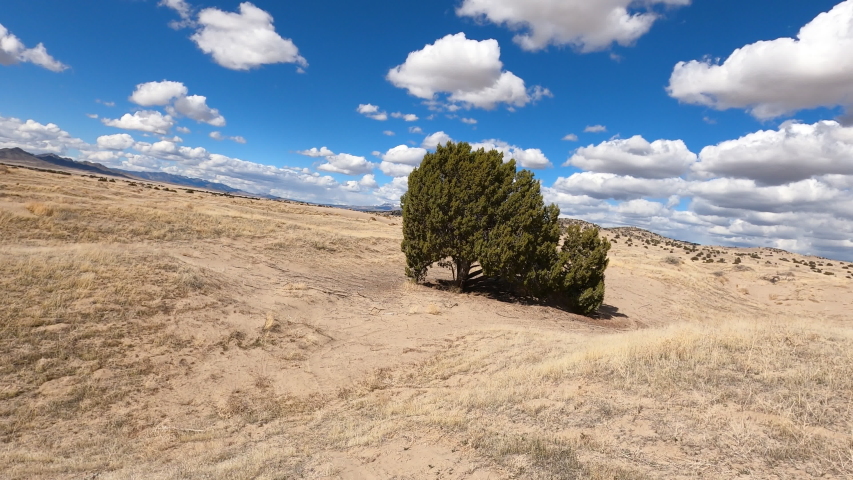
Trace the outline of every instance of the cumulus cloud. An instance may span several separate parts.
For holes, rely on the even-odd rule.
[[[267,12],[248,2],[244,2],[239,5],[239,13],[225,12],[214,7],[203,9],[199,14],[196,22],[199,28],[191,38],[203,52],[211,55],[216,63],[226,68],[234,70],[248,70],[268,64],[293,63],[302,68],[307,67],[308,63],[299,53],[298,49],[292,40],[283,38],[276,32],[273,23],[273,17]]]
[[[588,126],[584,128],[584,133],[602,133],[607,131],[607,130],[606,126],[602,125],[591,125],[593,126]]]
[[[421,146],[427,149],[435,149],[439,145],[443,145],[448,142],[452,142],[454,140],[443,131],[439,131],[429,135],[424,139]]]
[[[371,104],[360,104],[357,109],[357,112],[368,117],[369,118],[380,121],[384,121],[388,119],[387,112],[381,111],[379,107]]]
[[[625,46],[630,45],[648,32],[659,16],[652,8],[654,5],[673,6],[689,5],[690,0],[647,0],[642,2],[633,0],[612,0],[600,1],[578,0],[465,0],[456,11],[457,15],[486,20],[498,25],[504,25],[513,30],[522,32],[514,36],[514,41],[525,50],[533,51],[543,49],[550,45],[569,45],[584,53],[606,49],[615,43]]]
[[[647,179],[628,176],[622,176],[610,173],[580,172],[567,177],[559,177],[554,184],[553,188],[560,192],[576,195],[586,195],[593,198],[600,199],[631,200],[647,197],[658,198],[664,198],[684,193],[689,186],[688,182],[680,178]]]
[[[222,127],[226,125],[226,119],[220,114],[218,109],[212,108],[207,105],[205,96],[195,95],[181,97],[174,101],[174,106],[169,111],[174,114],[181,115],[201,123],[206,123],[213,126]]]
[[[423,132],[422,128],[417,126],[412,126],[414,127],[409,127],[408,132],[414,134],[423,134]]]
[[[386,79],[399,88],[404,88],[412,95],[430,102],[436,102],[438,94],[446,94],[450,104],[460,103],[467,108],[475,107],[490,110],[503,103],[510,107],[522,107],[534,100],[522,79],[510,72],[503,70],[498,42],[493,39],[479,41],[466,38],[464,32],[444,37],[418,51],[411,52],[404,63],[390,70]],[[540,98],[545,89],[534,90]]]
[[[99,148],[110,150],[123,150],[129,148],[135,144],[135,141],[131,135],[127,134],[116,134],[112,135],[108,135],[97,137],[97,144]]]
[[[155,111],[147,111],[143,110],[130,114],[125,114],[119,119],[112,119],[104,118],[101,120],[104,125],[127,130],[134,130],[165,135],[171,129],[175,122],[171,116]]]
[[[57,60],[50,55],[43,44],[39,43],[36,47],[28,48],[13,34],[0,23],[0,65],[8,66],[19,63],[31,63],[37,65],[54,72],[62,72],[70,67]]]
[[[479,122],[475,119],[471,118],[466,118],[464,117],[459,120],[463,123],[470,125],[475,125]]]
[[[385,174],[392,177],[404,177],[409,175],[415,167],[419,165],[427,153],[426,148],[415,148],[404,145],[400,145],[389,150],[381,156],[382,161],[378,168]]]
[[[396,135],[394,131],[388,130],[386,130],[382,132],[382,133],[387,136],[394,136]]]
[[[395,112],[391,114],[391,117],[397,119],[402,119],[407,122],[413,122],[419,120],[418,116],[414,114],[404,114],[400,112]]]
[[[327,156],[325,158],[327,163],[317,166],[318,170],[349,175],[359,175],[371,172],[377,166],[373,163],[368,161],[363,157],[344,153]]]
[[[531,169],[541,169],[553,166],[549,160],[540,149],[523,149],[500,140],[490,139],[470,145],[474,151],[482,148],[487,151],[496,150],[504,154],[504,161],[507,162],[513,158],[521,167]]]
[[[628,139],[616,139],[603,142],[596,146],[591,145],[577,149],[574,154],[564,165],[577,167],[585,170],[646,178],[663,178],[683,175],[698,159],[681,140],[657,140],[651,143],[640,136],[635,136]]]
[[[706,106],[721,110],[733,108],[745,108],[754,116],[760,119],[774,118],[804,109],[841,106],[849,109],[853,104],[853,45],[853,0],[847,0],[836,5],[832,10],[821,14],[801,29],[796,38],[782,38],[750,44],[736,50],[721,64],[708,60],[681,62],[675,66],[668,88],[669,95],[681,102]]]
[[[23,121],[17,118],[0,116],[0,148],[21,148],[32,153],[51,153],[63,155],[70,149],[82,149],[88,146],[83,140],[73,137],[54,123],[43,124],[30,119]]]
[[[217,109],[209,107],[205,96],[197,95],[188,96],[188,88],[181,82],[164,80],[139,84],[129,98],[131,102],[144,107],[159,106],[165,106],[168,113],[174,117],[182,116],[192,119],[200,123],[206,123],[216,127],[222,127],[226,125],[226,120]]]
[[[564,141],[578,142],[578,136],[575,134],[568,134],[561,139]]]
[[[335,155],[333,151],[324,146],[319,149],[315,147],[307,150],[297,151],[298,154],[315,158],[323,157],[327,157]]]
[[[132,102],[143,107],[160,106],[168,105],[174,99],[188,95],[188,89],[183,83],[179,82],[163,80],[158,82],[157,81],[138,84],[135,90],[128,99]]]
[[[175,129],[180,133],[186,134],[190,134],[191,132],[191,130],[189,128],[181,126],[179,126]]]
[[[786,122],[776,130],[768,130],[752,133],[735,140],[726,141],[717,145],[705,147],[700,154],[700,161],[692,169],[700,176],[706,178],[722,176],[753,179],[762,184],[777,185],[806,179],[819,175],[853,175],[853,127],[844,127],[834,121],[823,121],[811,125],[792,122]]]

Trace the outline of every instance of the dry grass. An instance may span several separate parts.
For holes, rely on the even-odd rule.
[[[381,371],[362,385],[362,394],[347,393],[347,403],[323,411],[311,427],[329,433],[340,449],[381,444],[409,431],[438,431],[519,478],[633,478],[708,474],[708,465],[719,479],[745,472],[801,472],[814,476],[853,476],[853,419],[849,399],[853,397],[853,331],[816,328],[807,324],[730,322],[711,327],[683,325],[656,331],[640,331],[591,339],[525,331],[499,332],[458,341],[452,348],[413,371]]]
[[[645,262],[625,256],[612,263],[637,277],[691,293],[687,304],[667,309],[684,314],[668,325],[620,333],[570,322],[521,322],[534,307],[509,306],[519,318],[492,328],[484,320],[497,302],[456,295],[450,304],[441,292],[402,280],[398,229],[363,216],[356,220],[329,211],[276,203],[178,193],[14,170],[16,186],[4,190],[4,200],[16,207],[0,209],[0,469],[7,478],[315,478],[344,476],[339,458],[359,458],[366,451],[391,452],[400,445],[437,445],[500,478],[567,479],[853,477],[853,332],[846,323],[762,316],[757,300],[790,301],[790,293],[765,294],[761,287],[730,279],[733,273],[664,256]],[[453,335],[410,363],[398,362],[367,375],[354,375],[338,390],[301,394],[280,390],[280,377],[310,386],[321,369],[314,354],[356,345],[356,359],[390,355],[359,332],[358,312],[384,336],[386,324],[451,323]],[[342,325],[330,334],[309,317],[312,308]],[[406,478],[434,478],[439,473],[425,467]],[[465,314],[480,314],[480,323],[465,324]],[[327,368],[350,374],[345,362]],[[366,271],[376,268],[380,275],[367,281]],[[259,283],[264,268],[270,285]]]

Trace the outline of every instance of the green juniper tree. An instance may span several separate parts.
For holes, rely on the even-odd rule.
[[[604,291],[604,271],[607,265],[608,241],[599,237],[597,229],[570,228],[560,248],[561,229],[558,222],[559,210],[556,205],[545,206],[539,183],[528,170],[517,171],[514,159],[504,163],[502,153],[496,151],[472,150],[469,144],[448,142],[425,156],[423,162],[409,175],[409,190],[402,198],[404,240],[401,245],[407,261],[406,275],[420,282],[434,263],[451,269],[457,289],[466,289],[473,266],[478,262],[485,276],[502,279],[520,288],[533,297],[555,300],[580,313],[593,313],[602,303]]]

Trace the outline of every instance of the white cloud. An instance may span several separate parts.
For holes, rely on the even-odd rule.
[[[413,122],[419,120],[418,116],[414,114],[404,114],[400,112],[395,112],[391,114],[391,117],[397,119],[402,119],[407,122]]]
[[[115,102],[109,101],[105,101],[98,99],[96,99],[95,102],[103,105],[109,107],[115,107]]]
[[[192,133],[190,132],[192,131],[188,128],[182,126],[178,126],[176,129],[179,133],[188,134]]]
[[[13,34],[0,23],[0,65],[8,66],[19,63],[31,63],[37,65],[54,72],[60,72],[69,68],[68,66],[55,59],[49,54],[42,43],[37,44],[35,48],[26,48],[24,44]]]
[[[475,125],[479,122],[475,119],[471,118],[467,118],[463,117],[464,118],[460,118],[460,121],[466,124],[471,125]]]
[[[179,114],[201,123],[206,123],[213,126],[222,127],[226,125],[226,119],[220,114],[218,109],[210,108],[206,103],[206,96],[194,95],[178,98],[174,103],[173,111]]]
[[[504,161],[507,162],[513,158],[521,167],[531,169],[541,169],[553,166],[549,160],[540,149],[523,149],[500,140],[491,139],[470,145],[474,151],[482,148],[487,151],[496,150],[504,154]]]
[[[386,112],[380,110],[379,107],[371,104],[360,104],[357,109],[357,112],[368,117],[369,118],[380,121],[384,121],[388,119],[388,116]]]
[[[787,122],[780,126],[778,130],[769,130],[752,133],[735,140],[726,141],[714,146],[705,147],[700,154],[700,162],[694,166],[694,171],[703,178],[723,176],[753,179],[763,184],[777,185],[807,179],[817,175],[853,175],[853,127],[844,127],[834,121],[823,121],[811,125]]]
[[[91,119],[98,119],[99,117],[99,115],[97,114],[86,114],[87,117]]]
[[[692,189],[694,194],[702,198],[712,201],[714,205],[724,208],[753,210],[757,211],[778,213],[788,211],[808,211],[815,208],[823,209],[827,202],[839,200],[843,195],[842,191],[831,187],[815,179],[810,179],[784,185],[762,187],[757,185],[754,180],[721,178],[696,184]]]
[[[531,51],[543,49],[550,45],[569,45],[583,52],[588,52],[607,49],[614,43],[630,45],[647,33],[659,16],[651,7],[656,4],[671,6],[689,5],[690,0],[648,0],[641,2],[633,0],[607,0],[603,1],[575,0],[465,0],[457,10],[457,15],[484,19],[499,25],[505,25],[513,30],[522,32],[514,36],[514,41],[524,49]]]
[[[409,175],[413,169],[419,165],[427,153],[426,148],[413,148],[406,145],[400,145],[388,150],[385,154],[381,155],[382,161],[378,168],[385,174],[392,177],[404,177]]]
[[[159,106],[163,106],[167,105],[174,99],[186,96],[188,92],[187,88],[183,83],[165,80],[158,82],[150,82],[139,84],[129,98],[131,102],[144,107]]]
[[[181,82],[163,80],[163,81],[138,84],[133,94],[129,97],[130,101],[138,105],[147,107],[154,106],[165,106],[169,114],[173,116],[184,116],[201,123],[205,123],[218,127],[226,126],[226,120],[217,109],[209,107],[205,96],[195,95],[188,96],[188,88]]]
[[[211,54],[215,62],[224,67],[235,70],[247,70],[267,64],[294,63],[303,68],[308,66],[306,59],[299,55],[298,47],[289,39],[282,38],[274,29],[272,15],[248,2],[242,2],[239,7],[239,13],[226,12],[215,8],[205,8],[198,14],[197,23],[200,29],[190,37],[204,53]]]
[[[628,139],[616,139],[603,142],[598,145],[578,148],[564,166],[574,166],[585,170],[646,178],[662,178],[679,176],[687,172],[697,159],[696,154],[692,153],[681,140],[657,140],[651,143],[640,136],[635,136]]]
[[[97,144],[99,148],[110,150],[123,150],[129,148],[135,144],[135,141],[131,135],[127,134],[116,134],[112,135],[107,135],[98,137]]]
[[[373,174],[367,174],[358,182],[361,187],[372,189],[379,187],[377,183]]]
[[[165,135],[174,124],[174,120],[171,116],[162,114],[156,111],[146,111],[142,110],[132,114],[125,114],[119,119],[111,119],[103,118],[102,122],[104,125],[127,130],[134,130]]]
[[[399,205],[401,196],[408,190],[408,176],[399,176],[401,177],[396,177],[389,183],[383,185],[374,191],[374,198],[384,202]]]
[[[348,175],[357,175],[369,173],[374,169],[376,165],[368,161],[364,157],[343,153],[325,157],[327,162],[317,167],[320,170]]]
[[[389,130],[385,130],[384,132],[383,130],[383,134],[387,136],[395,136],[395,132]]]
[[[561,139],[564,141],[578,142],[578,136],[575,134],[568,134]]]
[[[228,136],[222,135],[222,133],[218,131],[214,131],[209,134],[209,137],[213,139],[218,141],[229,140],[233,141],[237,143],[243,144],[247,143],[246,139],[241,136]]]
[[[686,181],[680,178],[648,179],[629,176],[621,176],[610,173],[581,172],[574,174],[567,178],[563,177],[558,178],[554,184],[553,188],[558,191],[573,195],[586,195],[593,198],[600,199],[631,200],[647,197],[658,198],[665,198],[685,192],[689,185]]]
[[[427,136],[422,143],[421,147],[428,149],[435,149],[439,145],[443,145],[450,141],[452,143],[453,139],[443,131],[439,131]]]
[[[602,125],[591,125],[593,126],[588,126],[584,128],[584,133],[602,133],[607,131],[607,130],[606,126]]]
[[[417,126],[412,126],[414,127],[409,127],[408,132],[414,134],[423,134],[423,132],[422,128]]]
[[[709,60],[681,62],[675,66],[668,89],[670,96],[686,103],[708,106],[716,109],[745,108],[758,119],[769,119],[804,109],[841,106],[849,108],[853,106],[853,34],[853,0],[848,0],[838,4],[830,11],[819,15],[800,30],[796,38],[782,38],[750,44],[736,50],[721,64]]]
[[[400,145],[390,149],[382,156],[382,160],[389,162],[415,166],[419,165],[427,153],[427,150],[423,148],[415,148],[404,145]]]
[[[169,25],[174,29],[178,29],[195,25],[192,19],[192,7],[184,0],[162,0],[157,4],[160,6],[164,6],[175,10],[181,18],[181,22],[173,22]]]
[[[308,150],[297,151],[298,154],[315,158],[323,157],[327,157],[335,155],[333,151],[324,146],[319,149],[315,147]]]
[[[406,89],[413,96],[424,99],[434,105],[438,94],[447,94],[447,100],[452,103],[461,103],[467,108],[476,107],[491,110],[503,102],[509,107],[522,107],[533,101],[522,79],[507,71],[503,71],[503,64],[500,59],[500,47],[495,39],[479,41],[467,39],[464,32],[444,37],[418,51],[411,52],[404,63],[390,70],[386,78],[397,87]],[[534,90],[540,94],[544,89]]]
[[[382,161],[379,166],[380,171],[386,175],[397,178],[398,177],[407,177],[416,167],[411,165],[399,164],[391,162]]]
[[[51,153],[63,155],[70,149],[82,149],[88,146],[83,140],[73,137],[54,123],[42,124],[31,119],[24,121],[16,118],[0,116],[0,148],[21,148],[32,153]]]

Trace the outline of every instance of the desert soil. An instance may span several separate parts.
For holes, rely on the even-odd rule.
[[[0,176],[0,468],[5,478],[448,478],[853,478],[853,323],[853,265],[769,249],[696,246],[634,229],[610,229],[603,232],[612,242],[605,305],[593,319],[490,291],[452,292],[441,285],[447,274],[436,267],[422,286],[410,283],[403,274],[400,218],[284,202],[232,197],[163,185],[8,168]]]

